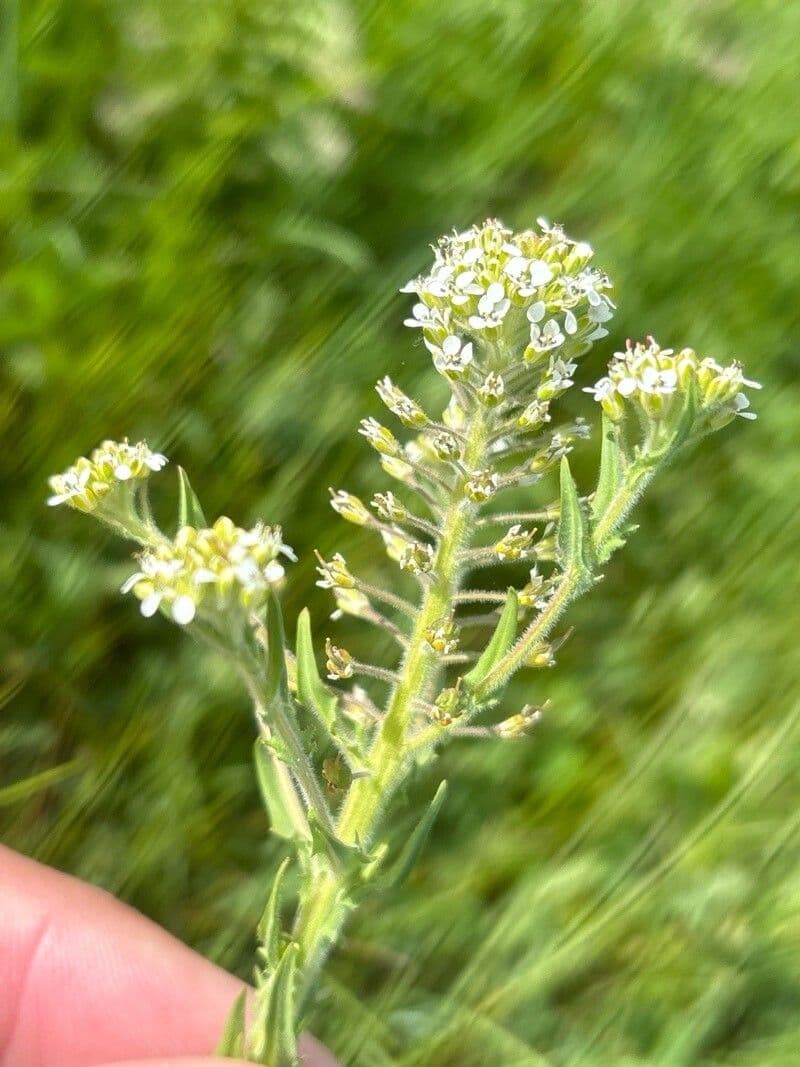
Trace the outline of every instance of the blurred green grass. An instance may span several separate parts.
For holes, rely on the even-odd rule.
[[[359,915],[331,968],[327,994],[311,1023],[349,1065],[790,1065],[800,1046],[800,672],[797,665],[800,304],[800,139],[796,119],[800,7],[771,0],[624,2],[337,2],[32,0],[18,10],[8,0],[0,15],[0,263],[0,472],[3,506],[0,516],[0,824],[5,842],[108,887],[220,962],[246,974],[265,881],[276,856],[251,778],[249,709],[228,675],[165,624],[143,621],[115,592],[127,566],[125,551],[78,518],[45,510],[46,476],[106,436],[143,435],[190,469],[209,512],[280,520],[302,557],[287,594],[288,615],[309,602],[322,634],[329,603],[313,584],[312,548],[340,547],[355,566],[368,564],[375,548],[328,512],[326,487],[372,488],[377,477],[353,430],[360,415],[378,411],[371,385],[388,369],[407,390],[436,395],[426,358],[400,324],[406,304],[396,288],[425,261],[425,245],[439,233],[494,213],[521,227],[543,213],[592,243],[618,285],[612,343],[645,333],[727,360],[738,355],[764,384],[757,424],[731,427],[663,477],[640,512],[641,531],[570,620],[576,629],[556,668],[517,691],[516,699],[552,697],[554,710],[527,745],[458,745],[441,762],[453,788],[435,838],[407,890]],[[437,778],[416,781],[393,829],[398,836]],[[591,381],[612,345],[584,369]]]

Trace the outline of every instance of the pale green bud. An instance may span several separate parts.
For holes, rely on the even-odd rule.
[[[330,487],[331,505],[334,510],[347,521],[357,525],[365,525],[371,521],[371,515],[365,506],[359,498],[342,490],[335,490]]]
[[[481,503],[488,501],[496,492],[499,485],[499,480],[497,474],[489,469],[474,471],[465,484],[465,492],[468,498],[474,502]]]
[[[326,639],[325,648],[327,659],[326,663],[327,675],[331,680],[344,680],[353,676],[355,667],[353,658],[346,649],[333,645],[330,639]]]
[[[398,457],[402,452],[400,444],[390,430],[379,423],[373,417],[361,420],[359,432],[380,454],[389,457]]]

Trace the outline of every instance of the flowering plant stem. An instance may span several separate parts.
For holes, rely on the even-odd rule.
[[[368,506],[344,490],[331,490],[333,508],[349,522],[369,528],[383,540],[389,558],[420,583],[418,603],[351,573],[342,555],[319,559],[320,586],[332,590],[338,609],[379,627],[402,649],[396,669],[359,660],[327,640],[327,677],[337,683],[362,675],[371,687],[390,686],[382,708],[364,688],[333,689],[319,677],[308,612],[300,613],[294,652],[288,647],[274,587],[285,577],[279,556],[295,559],[277,527],[239,528],[223,515],[209,527],[186,475],[179,469],[178,524],[172,538],[156,528],[147,497],[148,479],[168,461],[143,444],[107,442],[51,481],[51,502],[88,512],[142,546],[138,569],[122,587],[140,600],[142,614],[169,617],[233,664],[253,701],[258,729],[255,764],[273,832],[288,843],[295,862],[298,890],[293,920],[283,928],[285,859],[276,873],[261,922],[252,1020],[247,1022],[243,996],[234,1005],[219,1052],[275,1067],[297,1067],[297,1035],[317,990],[321,971],[352,910],[375,886],[396,886],[414,863],[444,798],[443,782],[414,831],[395,854],[385,836],[385,816],[397,789],[423,758],[452,737],[523,738],[542,714],[534,705],[493,723],[490,717],[511,677],[522,668],[552,667],[560,640],[552,634],[572,601],[591,587],[604,564],[630,534],[629,513],[655,474],[684,445],[749,412],[741,366],[699,359],[691,349],[663,349],[651,338],[614,354],[607,376],[588,390],[603,409],[600,463],[595,489],[581,499],[567,457],[590,430],[584,419],[553,425],[552,406],[572,384],[579,358],[602,336],[613,311],[608,277],[591,265],[592,249],[546,223],[517,235],[493,220],[440,241],[432,272],[405,287],[418,296],[407,325],[418,330],[452,396],[440,416],[432,418],[386,376],[375,387],[386,408],[418,436],[405,444],[371,416],[359,430],[413,503],[384,491]],[[527,492],[558,472],[558,500]],[[473,583],[471,571],[504,568],[496,582]],[[527,580],[505,567],[531,562]]]

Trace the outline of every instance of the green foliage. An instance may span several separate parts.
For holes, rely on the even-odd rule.
[[[471,670],[464,675],[464,683],[470,688],[479,685],[513,644],[517,633],[518,599],[516,590],[510,587],[498,622],[484,650]]]
[[[140,624],[115,589],[129,571],[124,548],[110,565],[93,529],[44,510],[45,476],[107,436],[143,437],[194,471],[209,514],[280,520],[303,562],[295,571],[289,616],[309,599],[316,619],[328,601],[314,592],[311,550],[339,547],[362,574],[374,567],[370,545],[329,525],[325,485],[364,483],[368,466],[351,433],[388,364],[408,391],[434,392],[427,364],[398,324],[405,307],[394,291],[420,265],[429,236],[493,212],[520,227],[542,213],[591,238],[623,297],[610,341],[617,346],[644,321],[664,345],[690,343],[724,361],[737,354],[767,387],[748,433],[725,432],[662,479],[637,517],[643,529],[571,620],[579,636],[565,646],[559,667],[517,690],[554,706],[528,742],[454,746],[442,770],[453,784],[417,871],[398,895],[359,916],[332,967],[327,999],[311,1024],[348,1065],[419,1065],[792,1064],[799,1041],[796,895],[800,889],[796,634],[798,431],[800,149],[787,117],[795,106],[800,10],[787,3],[506,3],[346,5],[237,3],[98,5],[35,0],[19,7],[19,63],[4,66],[1,230],[0,392],[2,527],[0,789],[79,759],[71,773],[22,791],[0,811],[6,843],[108,886],[211,956],[245,974],[266,876],[276,858],[250,770],[252,726],[246,700],[231,704],[232,680],[220,664],[197,671],[198,653],[169,625]],[[421,776],[408,803],[431,797],[431,782]],[[579,485],[589,485],[579,450],[572,464]],[[600,373],[611,342],[586,371]]]

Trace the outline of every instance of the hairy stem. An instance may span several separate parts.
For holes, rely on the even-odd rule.
[[[426,631],[440,622],[452,609],[461,578],[459,556],[473,528],[478,506],[464,495],[463,485],[460,479],[451,492],[443,517],[436,554],[416,620],[381,727],[369,758],[369,774],[353,782],[338,819],[337,834],[344,843],[367,849],[373,845],[385,804],[408,770],[412,751],[408,734],[420,702],[428,699],[441,670],[441,665],[425,639]],[[314,890],[300,905],[293,933],[299,944],[303,971],[300,1003],[306,998],[330,947],[340,933],[348,909],[342,904],[347,888],[342,874],[327,863],[317,874]],[[472,410],[464,450],[464,463],[472,470],[483,465],[490,428],[488,412],[477,406]]]

